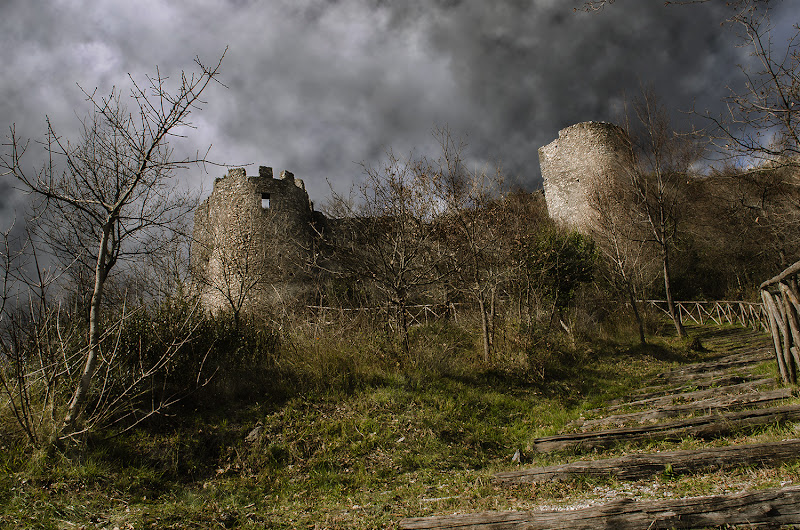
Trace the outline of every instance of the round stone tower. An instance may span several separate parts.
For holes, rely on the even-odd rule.
[[[596,214],[590,200],[594,186],[609,179],[620,178],[633,166],[633,159],[629,138],[622,128],[611,123],[590,121],[576,124],[559,131],[558,138],[539,150],[539,160],[544,183],[544,191],[548,212],[551,218],[570,227],[585,233],[592,229]]]
[[[244,168],[231,168],[226,176],[215,180],[212,194],[195,210],[191,258],[193,281],[199,291],[203,305],[212,312],[239,304],[239,308],[254,307],[277,295],[281,296],[298,276],[295,272],[313,235],[312,225],[313,211],[302,180],[296,179],[289,171],[282,171],[280,178],[273,178],[272,168],[261,166],[258,176],[247,176]]]

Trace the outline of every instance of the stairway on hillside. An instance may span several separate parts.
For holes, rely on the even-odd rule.
[[[668,481],[682,476],[722,474],[739,469],[771,469],[800,460],[800,401],[794,389],[777,387],[775,378],[757,374],[756,367],[775,357],[768,336],[742,329],[707,332],[701,336],[704,343],[720,354],[708,360],[683,366],[656,376],[649,385],[623,401],[609,402],[606,407],[585,413],[585,417],[568,425],[565,432],[533,441],[536,452],[570,455],[568,463],[496,473],[492,481],[499,486],[523,489],[561,481],[568,486],[571,480],[607,478],[624,483],[652,481],[654,476]],[[800,484],[783,484],[772,489],[742,488],[720,495],[673,498],[637,498],[611,490],[604,501],[570,509],[489,512],[403,519],[399,528],[412,529],[499,529],[608,528],[623,529],[732,527],[778,528],[800,523]],[[776,425],[796,425],[788,439],[759,439],[752,436]],[[654,447],[692,439],[692,449],[661,451]]]

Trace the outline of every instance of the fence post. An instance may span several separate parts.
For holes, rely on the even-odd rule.
[[[764,282],[760,286],[761,293],[768,317],[780,373],[785,384],[796,384],[798,372],[800,368],[800,355],[798,351],[800,344],[800,324],[797,319],[800,312],[800,303],[796,289],[792,288],[796,285],[796,277],[800,271],[800,260],[776,276]]]

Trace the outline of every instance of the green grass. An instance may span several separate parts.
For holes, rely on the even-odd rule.
[[[35,458],[21,446],[4,446],[0,460],[0,527],[19,528],[325,528],[390,528],[403,517],[445,513],[527,508],[542,504],[567,504],[579,498],[595,498],[603,488],[617,488],[613,481],[581,480],[535,487],[499,488],[489,481],[493,472],[517,468],[510,457],[519,449],[526,465],[564,462],[570,455],[534,455],[529,447],[536,437],[553,434],[584,411],[645,385],[652,375],[698,357],[675,341],[664,339],[646,347],[600,342],[580,345],[546,366],[544,380],[515,359],[486,368],[475,360],[474,335],[434,328],[415,331],[411,359],[394,361],[386,344],[367,336],[343,345],[327,339],[295,346],[296,353],[283,352],[280,363],[315,375],[292,380],[311,382],[295,392],[283,391],[279,400],[266,397],[224,402],[206,399],[184,404],[174,417],[162,419],[130,433],[108,439],[92,438],[82,448]],[[713,491],[718,477],[680,479],[672,485],[661,484],[659,491],[690,492]],[[757,479],[764,485],[799,479],[797,466],[787,466]],[[249,442],[244,439],[258,426],[259,435]],[[719,346],[709,340],[711,354],[719,353]],[[786,428],[775,429],[774,436],[786,435]]]

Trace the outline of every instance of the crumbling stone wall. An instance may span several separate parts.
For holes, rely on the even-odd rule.
[[[229,169],[227,176],[215,179],[212,194],[196,209],[191,250],[191,266],[194,283],[200,294],[202,305],[212,311],[231,308],[232,301],[246,307],[253,307],[285,294],[295,279],[302,275],[298,273],[299,264],[304,260],[304,253],[310,251],[314,234],[311,224],[315,215],[303,182],[288,171],[282,171],[279,178],[273,178],[272,168],[261,166],[258,176],[247,176],[244,168]]]
[[[559,131],[558,138],[549,144],[539,149],[539,160],[544,183],[545,198],[550,218],[585,233],[591,232],[596,214],[591,202],[593,187],[610,178],[619,178],[634,164],[627,133],[620,127],[611,123],[590,121],[576,124]]]

